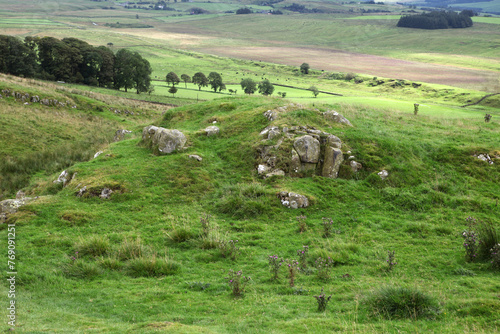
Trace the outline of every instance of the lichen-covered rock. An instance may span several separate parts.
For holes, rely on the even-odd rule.
[[[52,182],[55,183],[61,183],[66,184],[68,180],[69,176],[68,172],[65,170],[61,172],[57,179]]]
[[[333,110],[328,110],[322,114],[327,119],[333,122],[343,124],[350,126],[352,126],[352,125],[349,120],[337,112]]]
[[[221,132],[220,131],[219,127],[215,126],[210,126],[206,128],[204,130],[207,136],[212,136],[217,135]]]
[[[343,161],[343,155],[340,149],[333,147],[329,146],[325,148],[324,162],[323,165],[322,176],[330,178],[337,178],[340,167]]]
[[[127,130],[123,129],[119,130],[117,130],[115,134],[114,139],[115,142],[118,141],[124,140],[126,135],[131,133],[132,131]]]
[[[6,214],[6,215],[14,213],[18,211],[19,207],[20,207],[27,204],[31,202],[37,198],[26,197],[22,197],[24,198],[16,199],[9,199],[1,201],[0,202],[0,214]]]
[[[153,146],[157,148],[157,152],[153,153],[165,154],[169,154],[175,151],[183,149],[187,139],[184,134],[180,131],[175,129],[170,129],[158,128],[153,138]]]
[[[305,135],[296,139],[293,146],[300,158],[300,161],[304,163],[318,163],[320,154],[320,145],[319,141],[315,138],[309,135]]]
[[[152,141],[154,136],[156,132],[159,128],[153,125],[150,125],[143,128],[142,136],[142,140],[146,145],[146,146],[151,148],[152,146]]]
[[[112,193],[113,193],[113,190],[112,190],[108,188],[103,188],[100,195],[98,196],[103,199],[108,199],[110,198]]]
[[[380,171],[382,172],[377,173],[382,180],[385,180],[389,175],[389,173],[385,170]]]
[[[353,160],[351,160],[350,163],[351,170],[355,173],[357,172],[362,168],[362,164]]]
[[[283,191],[278,194],[278,197],[283,205],[289,208],[295,209],[300,208],[304,208],[309,206],[309,201],[307,197],[306,196],[291,192],[283,192]]]

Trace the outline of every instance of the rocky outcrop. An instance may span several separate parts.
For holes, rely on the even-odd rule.
[[[14,199],[9,199],[1,201],[0,202],[0,224],[5,223],[5,222],[10,214],[16,213],[20,207],[25,205],[31,202],[36,199],[36,198],[20,196],[15,196],[18,198]]]
[[[264,137],[263,144],[258,149],[260,154],[260,158],[258,164],[258,173],[264,177],[289,175],[299,177],[310,175],[319,175],[330,178],[337,178],[340,167],[344,160],[343,154],[341,150],[342,146],[341,140],[336,136],[316,129],[311,127],[300,126],[286,127],[268,126],[259,133]],[[264,145],[272,138],[276,145]]]
[[[146,146],[152,149],[154,154],[158,154],[163,155],[172,153],[183,149],[187,141],[186,137],[181,131],[174,129],[166,129],[161,127],[151,126],[153,125],[143,128],[143,135],[142,133],[143,142]]]

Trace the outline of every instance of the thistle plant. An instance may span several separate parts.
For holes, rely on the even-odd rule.
[[[233,260],[236,260],[237,256],[240,254],[240,250],[237,246],[238,240],[230,240],[228,241],[224,239],[220,239],[219,242],[218,247],[221,252],[221,255],[226,258],[229,258]]]
[[[313,297],[317,300],[318,306],[318,311],[321,312],[325,311],[328,303],[330,301],[331,297],[331,295],[327,297],[326,298],[326,294],[324,294],[324,288],[322,288],[320,294]]]
[[[342,232],[339,230],[334,229],[333,224],[333,220],[330,218],[326,218],[324,217],[322,218],[323,222],[323,237],[327,238],[334,234],[334,233],[339,234]]]
[[[467,262],[472,262],[476,259],[478,247],[480,243],[479,236],[478,238],[478,233],[474,230],[477,223],[475,218],[469,216],[466,220],[467,224],[467,229],[462,232],[462,236],[464,239],[463,247],[465,248],[465,257]]]
[[[299,258],[299,266],[300,270],[305,271],[307,268],[307,259],[309,247],[304,245],[302,249],[297,251],[297,255]]]
[[[247,277],[243,275],[241,270],[236,272],[231,269],[228,274],[227,280],[230,287],[232,291],[233,296],[237,297],[241,296],[244,292],[246,286],[251,279],[250,277]]]
[[[289,282],[290,287],[294,287],[295,285],[295,279],[297,275],[299,269],[299,265],[298,261],[294,260],[287,260],[287,267]]]
[[[210,215],[206,214],[205,217],[201,217],[200,220],[201,225],[202,229],[202,236],[207,237],[208,237],[210,230]]]
[[[270,255],[268,258],[270,270],[272,274],[273,275],[272,280],[275,280],[279,278],[279,271],[284,261],[283,258],[278,258],[278,256],[276,255]]]
[[[331,271],[334,266],[334,262],[329,256],[327,259],[320,257],[315,261],[315,266],[317,270],[317,275],[319,279],[326,281],[330,279],[331,277]]]
[[[387,270],[388,272],[392,271],[392,270],[397,263],[395,260],[395,251],[388,251],[388,259],[386,261],[388,265]]]

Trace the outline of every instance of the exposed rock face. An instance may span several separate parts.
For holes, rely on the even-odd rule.
[[[112,190],[108,188],[103,188],[100,195],[98,196],[103,199],[108,199],[110,198],[112,193],[113,193],[113,190]]]
[[[213,136],[219,134],[220,130],[217,126],[209,126],[204,130],[207,136]]]
[[[174,129],[172,130],[154,126],[148,126],[143,129],[143,133],[142,138],[147,147],[153,148],[153,153],[162,155],[167,154],[183,149],[187,141],[187,139],[183,133],[178,130]]]
[[[3,224],[7,219],[8,215],[12,214],[17,212],[20,207],[29,203],[36,199],[36,196],[35,198],[20,196],[18,196],[22,198],[10,199],[0,201],[0,224]]]
[[[302,126],[283,127],[282,129],[276,126],[267,126],[260,134],[264,137],[264,141],[271,139],[279,138],[275,145],[265,146],[265,144],[259,148],[260,152],[260,160],[258,166],[258,173],[266,177],[274,175],[282,175],[288,173],[290,176],[319,175],[330,178],[337,178],[340,167],[344,160],[342,150],[341,152],[342,142],[337,136],[316,129]]]
[[[328,146],[325,149],[324,160],[322,172],[322,177],[335,178],[338,176],[338,172],[343,161],[343,156],[342,152],[339,148]]]
[[[318,140],[309,135],[305,135],[296,139],[293,145],[293,147],[297,153],[299,157],[301,162],[306,163],[314,163],[312,164],[318,163],[320,154],[320,144]]]
[[[58,177],[58,179],[54,180],[53,183],[61,183],[66,184],[68,180],[69,176],[68,172],[65,170],[61,172],[61,173]]]

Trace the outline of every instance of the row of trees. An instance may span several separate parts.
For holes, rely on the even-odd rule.
[[[51,37],[26,37],[24,41],[12,36],[0,35],[0,72],[13,75],[46,80],[59,81],[119,89],[136,89],[137,93],[147,92],[152,90],[150,74],[152,73],[151,64],[138,53],[125,49],[121,49],[115,54],[110,48],[103,46],[95,47],[75,38],[65,38],[61,40]]]
[[[458,13],[451,11],[435,11],[437,12],[424,13],[416,15],[407,15],[401,17],[397,24],[398,27],[404,27],[426,29],[437,29],[460,28],[465,28],[470,27],[474,24],[468,13]]]
[[[178,76],[175,72],[169,72],[166,76],[166,82],[174,88],[178,84],[183,81],[187,88],[187,83],[192,83],[199,86],[200,91],[202,87],[206,87],[210,85],[211,89],[215,92],[220,92],[226,89],[226,87],[222,80],[222,78],[220,74],[216,72],[210,72],[207,78],[203,72],[198,72],[194,74],[192,78],[186,74],[182,74],[179,80]]]

